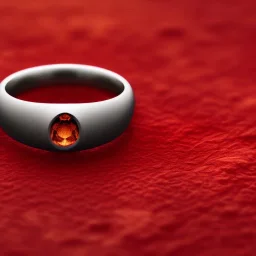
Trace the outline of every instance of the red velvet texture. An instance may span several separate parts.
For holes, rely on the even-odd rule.
[[[25,146],[13,140],[0,129],[0,254],[11,256],[31,255],[96,256],[156,256],[199,256],[218,256],[222,255],[245,256],[255,255],[256,233],[256,101],[255,44],[256,38],[255,1],[178,0],[170,1],[137,0],[123,1],[114,0],[74,1],[17,1],[12,0],[0,2],[0,22],[0,75],[2,79],[13,72],[32,66],[53,63],[78,63],[94,65],[112,70],[124,76],[134,88],[136,103],[134,117],[129,127],[121,137],[106,145],[92,150],[69,153],[46,152]],[[20,98],[45,102],[86,102],[105,99],[110,95],[95,89],[75,87],[54,87],[26,92]]]

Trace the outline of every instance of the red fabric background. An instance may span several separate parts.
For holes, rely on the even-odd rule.
[[[129,128],[122,136],[109,144],[89,151],[69,153],[53,153],[30,148],[12,140],[0,129],[0,254],[12,256],[31,255],[58,255],[71,256],[98,255],[102,256],[159,255],[200,255],[204,256],[227,255],[255,255],[256,245],[256,115],[256,99],[255,46],[256,36],[255,1],[178,0],[168,1],[131,0],[57,1],[48,0],[28,1],[9,0],[0,3],[0,73],[1,79],[15,71],[32,66],[53,63],[81,63],[95,65],[110,69],[123,75],[133,86],[136,98],[136,106],[133,120]],[[61,88],[54,87],[29,92],[22,95],[24,99],[51,102],[78,102],[100,100],[110,96],[106,92],[85,88]]]

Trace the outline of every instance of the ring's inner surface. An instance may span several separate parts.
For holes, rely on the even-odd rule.
[[[71,84],[91,86],[109,90],[113,92],[118,95],[125,89],[123,83],[113,76],[107,75],[103,72],[92,70],[88,71],[82,68],[81,69],[59,68],[58,69],[54,68],[48,69],[41,69],[35,70],[31,69],[30,71],[23,72],[16,76],[12,79],[6,84],[6,90],[10,95],[15,96],[21,93],[30,89],[43,86],[64,85],[73,85]]]

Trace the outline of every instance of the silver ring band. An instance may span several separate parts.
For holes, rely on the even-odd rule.
[[[92,66],[76,64],[53,64],[24,69],[9,76],[2,81],[0,87],[0,124],[3,129],[9,136],[18,141],[29,146],[51,151],[72,151],[88,149],[107,143],[122,134],[129,124],[134,110],[134,96],[133,91],[129,83],[121,76],[111,71],[101,68]],[[17,93],[33,87],[45,85],[59,84],[87,84],[111,90],[118,94],[116,97],[102,101],[89,103],[59,104],[31,102],[18,99],[14,97]]]

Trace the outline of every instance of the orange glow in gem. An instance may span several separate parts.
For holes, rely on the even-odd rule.
[[[53,143],[61,147],[67,147],[72,145],[78,140],[79,136],[79,129],[76,120],[69,114],[66,113],[59,115],[54,121],[51,127],[50,136]]]

